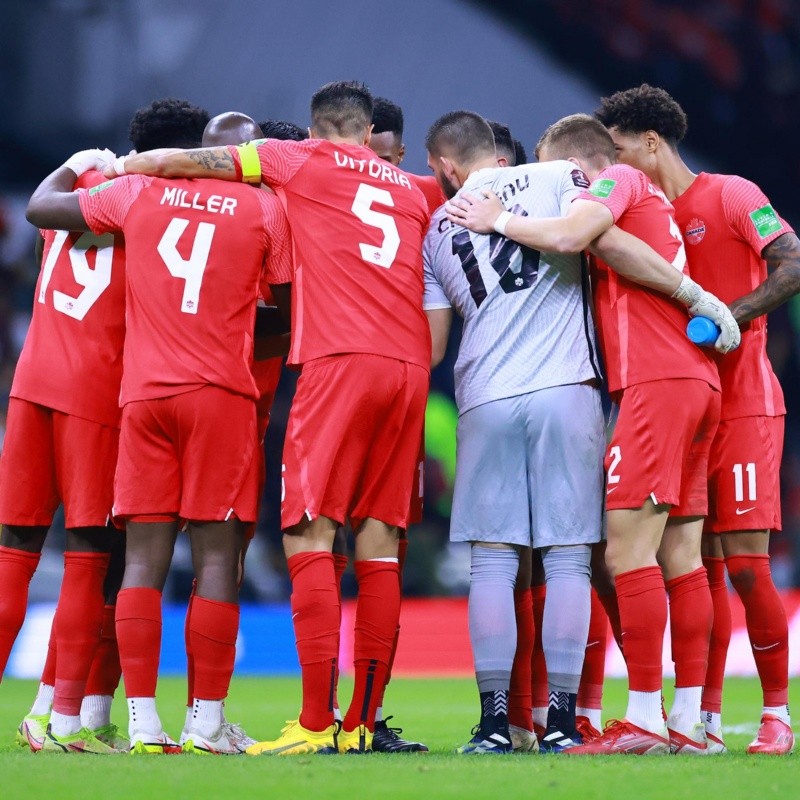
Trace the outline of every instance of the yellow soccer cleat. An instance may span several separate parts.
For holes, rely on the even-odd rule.
[[[278,755],[282,756],[310,754],[334,754],[338,752],[337,745],[337,725],[333,724],[320,732],[310,731],[301,726],[298,720],[291,720],[282,728],[280,737],[273,741],[257,742],[246,749],[246,754],[251,756],[268,755]]]
[[[355,730],[347,732],[343,729],[339,732],[338,739],[339,752],[349,754],[360,754],[372,752],[373,737],[373,733],[368,730],[365,725],[359,725]]]

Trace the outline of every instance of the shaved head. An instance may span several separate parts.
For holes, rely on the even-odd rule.
[[[212,118],[208,123],[203,133],[202,146],[207,147],[238,144],[263,137],[262,131],[256,122],[247,115],[237,112],[226,112]]]

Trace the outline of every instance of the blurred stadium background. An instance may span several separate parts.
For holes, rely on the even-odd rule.
[[[739,174],[758,182],[784,217],[800,227],[800,148],[800,6],[793,0],[390,0],[322,2],[318,0],[225,0],[4,0],[0,42],[0,447],[13,369],[28,326],[37,271],[32,255],[35,232],[22,216],[28,195],[41,179],[75,150],[97,145],[128,152],[127,126],[133,110],[168,95],[189,99],[215,114],[230,110],[307,125],[310,93],[328,80],[357,78],[403,107],[406,119],[406,170],[425,174],[424,134],[430,122],[449,109],[468,108],[507,124],[530,151],[545,126],[566,114],[594,109],[602,95],[646,81],[665,87],[681,102],[690,118],[686,149],[693,168]],[[454,346],[434,374],[427,430],[426,519],[413,532],[404,581],[408,597],[463,596],[469,579],[466,549],[448,546],[447,530],[455,457],[455,408],[451,397]],[[771,315],[770,355],[785,392],[788,411],[782,476],[784,532],[773,541],[773,570],[781,588],[800,587],[800,297]],[[286,601],[289,592],[278,528],[280,452],[294,376],[286,373],[276,399],[267,444],[268,480],[259,534],[249,556],[243,599],[255,603]],[[51,603],[58,594],[64,526],[57,521],[31,592],[32,602]],[[51,607],[45,604],[28,622],[11,668],[19,674],[35,673],[36,643],[46,630]],[[188,596],[191,580],[188,547],[180,543],[168,589],[170,601],[181,603]],[[288,626],[288,617],[277,608],[273,630]],[[437,613],[460,607],[460,601],[442,601]],[[344,593],[352,596],[355,582],[348,574]],[[257,665],[260,649],[246,651]],[[293,659],[289,628],[285,646]],[[269,650],[284,650],[275,640]]]

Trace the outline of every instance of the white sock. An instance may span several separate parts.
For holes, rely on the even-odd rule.
[[[548,707],[533,707],[532,712],[534,725],[546,729],[547,725]]]
[[[602,709],[577,707],[576,710],[576,716],[583,716],[589,719],[590,724],[597,730],[602,730],[602,724],[601,717]]]
[[[108,695],[86,695],[82,702],[80,712],[81,719],[83,726],[91,730],[95,730],[102,727],[108,726],[111,722],[110,717],[113,697]]]
[[[689,687],[676,688],[674,699],[668,718],[668,726],[681,732],[690,730],[701,721],[701,705],[703,686]]]
[[[129,714],[129,732],[131,736],[135,733],[140,732],[156,735],[163,733],[163,727],[156,708],[156,701],[154,697],[136,697],[127,699]]]
[[[215,701],[209,700],[194,699],[191,711],[190,722],[191,728],[205,736],[211,736],[217,733],[221,727],[223,718],[223,714],[222,707],[223,701],[219,700]]]
[[[334,719],[340,722],[344,721],[343,720],[343,717],[340,709],[337,705],[334,708]]]
[[[706,711],[701,711],[701,716],[707,733],[710,733],[720,738],[722,729],[721,720],[721,713]]]
[[[79,732],[81,728],[81,719],[79,715],[66,715],[52,710],[50,717],[50,728],[52,733],[57,736],[68,736]]]
[[[30,714],[36,716],[42,716],[50,714],[54,695],[54,686],[44,683],[40,683],[36,698],[30,710]]]
[[[662,696],[660,691],[652,692],[629,691],[628,707],[625,715],[626,719],[639,727],[651,732],[661,733],[665,728],[662,709]]]
[[[788,705],[781,705],[783,706],[769,707],[764,706],[762,710],[762,714],[770,714],[778,718],[789,726],[791,722]]]

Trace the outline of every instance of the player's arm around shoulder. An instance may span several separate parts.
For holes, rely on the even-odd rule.
[[[166,178],[213,178],[232,181],[243,180],[241,169],[238,170],[230,147],[226,146],[186,150],[169,148],[156,149],[142,153],[135,153],[117,158],[103,170],[105,175],[110,178],[128,174],[140,174]]]

